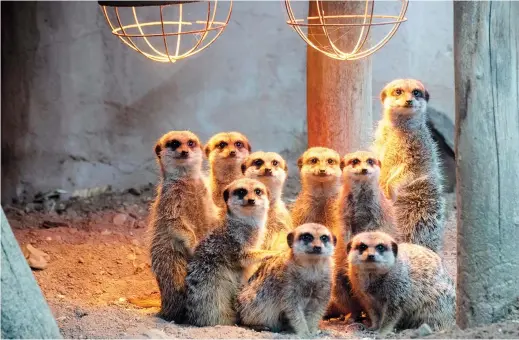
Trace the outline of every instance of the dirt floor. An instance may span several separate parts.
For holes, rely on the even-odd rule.
[[[155,316],[157,309],[140,309],[127,302],[128,297],[159,293],[150,269],[146,248],[147,239],[146,230],[148,207],[153,198],[154,189],[150,186],[121,193],[107,192],[91,197],[83,193],[86,198],[62,200],[59,193],[51,193],[37,198],[34,203],[3,206],[20,246],[25,252],[28,244],[48,254],[49,260],[44,269],[33,272],[52,310],[64,338],[290,338],[294,335],[255,331],[240,327],[223,326],[199,328],[166,322]],[[461,330],[457,328],[437,334],[410,330],[390,335],[394,338],[519,338],[519,312],[511,320],[477,329]],[[361,324],[348,325],[343,320],[322,321],[323,331],[319,338],[373,338],[374,334],[364,331]],[[455,209],[452,195],[448,195],[449,207],[444,257],[450,273],[455,278],[456,254]],[[293,180],[288,183],[285,196],[290,203],[299,187]]]

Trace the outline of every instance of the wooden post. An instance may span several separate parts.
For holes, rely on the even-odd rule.
[[[35,338],[44,339],[57,339],[61,338],[59,330],[50,310],[13,234],[2,208],[0,217],[1,223],[1,249],[2,253],[1,266],[1,330],[2,338],[17,339]]]
[[[342,155],[369,146],[372,138],[372,90],[371,61],[370,57],[354,61],[337,61],[308,46],[307,51],[307,109],[308,147],[322,146],[334,149]],[[364,14],[365,1],[323,1],[322,3],[326,14]],[[354,46],[359,36],[360,28],[354,27],[337,42],[343,51],[350,51]],[[327,45],[329,44],[320,27],[314,28],[310,27],[309,37],[312,41]],[[315,1],[309,1],[309,16],[317,16]]]
[[[519,300],[519,212],[518,208],[519,194],[519,119],[518,76],[519,60],[518,55],[519,25],[516,21],[519,14],[519,2],[509,1],[454,1],[454,45],[456,100],[456,134],[455,138],[456,160],[458,223],[457,302],[457,323],[462,328],[471,327],[497,321],[508,314],[510,306]]]

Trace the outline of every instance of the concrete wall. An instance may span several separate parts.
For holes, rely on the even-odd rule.
[[[285,23],[284,9],[279,1],[245,2],[237,1],[229,27],[213,45],[196,57],[173,64],[155,63],[132,51],[111,35],[96,2],[2,2],[2,201],[31,196],[36,192],[60,188],[70,190],[100,186],[109,184],[118,189],[154,182],[156,178],[152,147],[158,136],[171,129],[191,129],[204,140],[214,133],[225,130],[239,130],[248,135],[254,148],[277,151],[294,160],[305,147],[306,103],[306,45]],[[434,107],[453,117],[452,22],[452,2],[410,2],[408,14],[409,20],[373,60],[373,102],[378,113],[378,92],[384,83],[396,77],[409,76],[420,78],[430,87]]]

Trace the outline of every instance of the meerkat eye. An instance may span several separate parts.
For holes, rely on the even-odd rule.
[[[399,96],[403,93],[402,89],[396,89],[394,92],[395,96]]]
[[[175,150],[182,144],[177,140],[171,140],[173,141],[169,141],[165,144],[166,148],[169,148],[173,150]]]
[[[359,251],[361,252],[365,251],[368,247],[366,244],[362,243],[358,246]]]
[[[242,188],[240,189],[238,189],[234,191],[234,195],[235,195],[241,198],[245,197],[247,194],[247,190],[246,190]]]
[[[263,192],[262,191],[262,190],[257,188],[256,190],[255,188],[255,192],[257,196],[261,196]]]
[[[360,160],[356,158],[351,161],[352,165],[354,165],[354,166],[359,164],[360,162]]]
[[[187,144],[188,144],[189,147],[191,147],[195,146],[195,142],[191,140],[189,140]]]
[[[309,233],[305,233],[300,236],[300,240],[306,243],[309,243],[313,241],[314,239],[313,235]]]
[[[329,159],[327,160],[328,164],[332,165],[336,162],[332,159]]]
[[[419,90],[415,90],[417,89],[413,90],[412,94],[414,95],[412,96],[418,97],[422,97],[422,92]]]
[[[330,238],[329,240],[329,236],[325,235],[322,235],[320,238],[323,243],[325,243],[329,242]]]
[[[276,160],[273,160],[272,163],[273,166],[276,166],[280,163]]]
[[[318,160],[317,158],[313,158],[309,161],[313,164],[315,164],[319,161]]]
[[[379,252],[383,252],[387,250],[387,248],[382,244],[380,244],[376,246],[376,250]]]
[[[242,148],[243,147],[243,143],[239,141],[238,140],[235,144],[236,147],[238,148]]]
[[[375,162],[374,161],[373,159],[369,158],[367,161],[367,163],[371,166],[373,166]]]
[[[253,161],[253,165],[255,165],[257,167],[261,167],[263,164],[264,163],[263,160],[259,159],[257,159]]]
[[[222,141],[223,142],[221,142],[216,146],[220,149],[224,149],[227,145],[227,143]]]

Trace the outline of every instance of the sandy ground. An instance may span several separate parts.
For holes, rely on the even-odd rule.
[[[290,338],[294,335],[255,331],[237,326],[221,326],[200,328],[166,322],[155,316],[157,308],[140,309],[125,301],[130,297],[159,293],[150,269],[146,248],[146,223],[148,207],[154,194],[152,186],[123,193],[107,193],[86,199],[65,201],[46,199],[41,202],[27,205],[3,206],[19,243],[22,248],[29,244],[47,253],[51,257],[47,267],[33,272],[53,312],[64,338]],[[411,330],[389,336],[393,338],[414,338],[418,337],[441,338],[519,338],[519,311],[509,320],[502,323],[463,331],[457,328],[441,333],[427,335]],[[340,320],[321,322],[323,331],[319,338],[373,338],[374,334],[363,331],[362,325],[350,325]],[[452,195],[448,195],[449,209],[445,241],[444,258],[450,274],[455,278],[456,262],[455,208]],[[289,201],[295,196],[298,186],[293,180],[288,183],[285,195]]]

